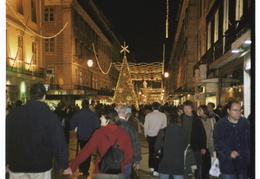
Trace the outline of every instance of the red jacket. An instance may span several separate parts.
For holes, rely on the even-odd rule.
[[[102,157],[110,146],[110,145],[114,144],[115,141],[118,137],[117,144],[118,144],[120,149],[124,152],[124,160],[121,167],[124,174],[124,166],[128,164],[129,164],[133,157],[133,150],[130,138],[127,132],[126,133],[123,129],[116,125],[111,125],[111,124],[104,127],[101,127],[95,131],[89,141],[79,153],[77,157],[69,164],[72,171],[74,173],[80,164],[83,162],[97,149],[101,156]],[[95,169],[94,173],[103,173],[99,171],[98,164],[99,163],[101,159],[99,155],[97,155],[95,165]],[[110,143],[107,139],[105,135],[107,135],[110,141]]]

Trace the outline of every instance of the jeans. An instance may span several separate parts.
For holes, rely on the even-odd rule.
[[[245,173],[241,174],[238,174],[238,176],[235,174],[223,174],[222,172],[221,177],[222,175],[222,179],[247,179],[248,178]]]
[[[173,179],[184,179],[184,175],[173,175],[167,174],[159,173],[159,179],[169,179],[170,177],[171,175]]]
[[[124,170],[125,168],[125,174],[124,172],[125,177],[123,178],[127,179],[131,179],[132,163],[131,165],[131,163],[126,165],[125,164]]]

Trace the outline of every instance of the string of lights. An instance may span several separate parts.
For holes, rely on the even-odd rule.
[[[92,45],[95,57],[96,60],[99,68],[102,73],[104,74],[108,74],[111,68],[113,63],[111,62],[109,67],[107,71],[108,72],[104,72],[100,65],[97,55],[95,48],[95,46],[93,42]]]
[[[54,38],[59,35],[59,34],[63,32],[63,31],[66,27],[68,23],[68,21],[64,26],[57,34],[50,36],[43,36],[35,32],[29,27],[24,23],[20,16],[18,16],[16,12],[8,2],[6,0],[6,3],[11,10],[20,21],[25,27],[35,35],[43,39],[49,39]]]

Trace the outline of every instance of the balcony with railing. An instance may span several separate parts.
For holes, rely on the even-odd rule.
[[[21,74],[34,77],[44,78],[45,76],[44,68],[42,67],[36,66],[29,63],[16,60],[11,58],[7,58],[6,61],[6,71],[13,72],[19,74]]]
[[[220,38],[210,47],[197,63],[193,66],[194,71],[199,68],[200,64],[207,64],[208,67],[213,61],[214,61],[218,59],[224,54],[230,50],[231,50],[231,45],[239,38],[249,30],[250,30],[251,26],[250,22],[251,22],[250,18],[250,14],[248,13],[243,16],[240,21],[237,21],[231,25],[229,29],[226,31],[225,35]]]

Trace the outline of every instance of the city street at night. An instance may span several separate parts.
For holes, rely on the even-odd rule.
[[[126,125],[133,124],[139,135],[142,159],[138,173],[140,179],[148,179],[159,178],[157,171],[151,172],[148,166],[149,151],[162,147],[164,157],[158,157],[160,161],[159,168],[150,155],[149,165],[152,170],[157,167],[161,178],[192,175],[192,177],[201,179],[219,177],[235,177],[253,179],[255,172],[255,139],[256,133],[255,98],[257,94],[255,49],[255,0],[159,0],[153,1],[145,0],[6,0],[2,5],[2,26],[0,34],[4,45],[0,54],[4,69],[1,99],[4,105],[2,118],[4,130],[2,136],[5,167],[0,167],[10,171],[10,178],[34,177],[53,179],[90,179],[99,178],[99,171],[105,171],[99,164],[96,177],[94,173],[97,151],[91,155],[91,165],[88,172],[90,158],[79,167],[73,175],[64,175],[62,170],[50,173],[51,164],[56,162],[55,157],[59,157],[60,166],[67,167],[67,146],[68,144],[70,166],[64,173],[71,174],[83,159],[81,155],[74,161],[78,152],[87,142],[91,141],[85,151],[87,156],[96,149],[96,141],[101,155],[106,154],[108,143],[99,141],[103,137],[92,132],[101,126],[111,125],[106,129],[120,147],[120,158],[113,159],[114,164],[125,158],[124,164],[134,161],[133,168],[140,160],[140,148],[136,132]],[[113,124],[119,125],[116,118],[120,118],[121,129]],[[212,168],[217,170],[215,175],[209,172]],[[114,173],[123,170],[119,165]],[[108,118],[104,112],[111,114]],[[126,165],[125,170],[131,169]]]

